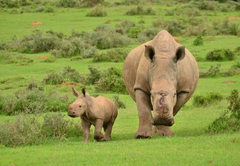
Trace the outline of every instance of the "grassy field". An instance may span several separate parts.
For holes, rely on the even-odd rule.
[[[217,92],[223,95],[224,99],[214,104],[204,107],[197,107],[193,106],[193,98],[182,108],[175,118],[175,125],[171,128],[175,132],[175,136],[169,137],[159,137],[155,135],[150,139],[134,139],[133,137],[138,127],[138,118],[136,105],[129,95],[113,93],[114,92],[100,92],[95,90],[94,86],[87,86],[87,91],[91,94],[99,94],[112,99],[115,94],[125,103],[126,109],[119,109],[119,114],[114,126],[112,136],[112,141],[106,142],[94,142],[92,129],[89,143],[82,143],[83,136],[52,139],[47,139],[43,144],[39,145],[13,147],[6,147],[0,143],[0,166],[7,166],[50,165],[56,166],[71,165],[184,165],[239,166],[240,160],[240,133],[236,132],[217,134],[209,134],[205,132],[206,128],[228,107],[229,103],[226,98],[228,97],[233,89],[240,90],[240,75],[233,76],[225,77],[221,76],[205,78],[200,78],[197,88],[194,95],[203,95],[209,92]],[[19,39],[37,29],[44,31],[53,30],[57,32],[61,32],[68,36],[70,35],[72,30],[80,31],[93,31],[98,25],[105,24],[114,26],[124,20],[130,20],[136,23],[142,20],[146,21],[143,26],[148,27],[157,19],[168,20],[175,19],[175,16],[164,16],[164,10],[176,7],[174,3],[170,5],[162,3],[160,4],[152,5],[157,15],[140,15],[130,16],[123,13],[137,5],[122,5],[118,6],[112,5],[106,6],[105,9],[109,14],[104,17],[85,17],[92,8],[56,8],[53,13],[32,13],[10,14],[12,9],[5,9],[0,11],[0,42],[11,41],[14,35]],[[49,72],[62,70],[65,66],[70,66],[75,69],[80,73],[85,75],[89,74],[88,66],[98,67],[101,69],[107,69],[110,67],[116,67],[121,70],[124,63],[105,62],[93,63],[91,58],[73,61],[69,58],[57,58],[51,63],[43,62],[42,56],[51,57],[52,55],[48,51],[34,54],[23,54],[34,62],[27,64],[23,64],[0,63],[0,94],[5,97],[10,94],[14,94],[18,89],[25,89],[28,84],[33,80],[44,87],[48,91],[53,90],[68,96],[72,101],[76,98],[71,94],[71,88],[65,85],[43,85],[41,81],[45,78]],[[204,44],[200,46],[194,46],[193,43],[197,36],[190,36],[182,34],[177,36],[181,40],[180,43],[190,50],[196,58],[204,58],[208,52],[214,49],[229,49],[233,50],[240,46],[240,37],[232,35],[208,35],[202,36]],[[240,55],[233,61],[214,62],[204,61],[198,61],[198,64],[200,72],[206,72],[212,66],[221,65],[221,72],[225,72],[234,64],[240,62]],[[204,15],[198,16],[210,22],[216,20],[222,21],[229,17],[240,17],[239,11],[219,12],[206,10]],[[0,122],[7,120],[12,120],[15,116],[7,116],[3,114],[0,117]],[[133,44],[123,47],[130,50],[141,44],[138,42],[131,43]],[[69,103],[66,103],[66,111],[62,112],[66,119],[70,119],[67,114],[67,107]],[[230,19],[231,23],[240,23],[240,19]],[[35,21],[43,22],[39,25],[29,25]],[[80,90],[81,86],[79,83],[76,88]],[[78,121],[78,119],[71,119],[72,121]],[[151,6],[148,2],[145,6]]]

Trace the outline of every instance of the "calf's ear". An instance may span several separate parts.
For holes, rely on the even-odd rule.
[[[180,60],[182,60],[185,56],[185,47],[183,46],[181,46],[177,48],[176,53],[176,57],[177,61]]]
[[[79,96],[79,92],[73,88],[72,89],[73,93],[77,98]]]
[[[82,92],[84,97],[86,96],[86,92],[85,88],[82,88]]]

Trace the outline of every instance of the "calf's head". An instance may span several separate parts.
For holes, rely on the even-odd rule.
[[[69,105],[68,108],[68,115],[71,117],[78,117],[85,113],[87,110],[88,112],[89,106],[89,96],[86,92],[84,88],[82,90],[83,95],[79,95],[81,94],[76,90],[73,88],[72,87],[73,93],[77,98],[76,101]]]
[[[148,77],[149,83],[151,90],[151,102],[153,109],[154,114],[153,117],[153,125],[166,125],[170,126],[174,124],[173,113],[173,109],[176,103],[177,99],[177,89],[178,71],[178,67],[177,62],[185,57],[185,47],[181,46],[174,50],[172,46],[166,47],[166,45],[163,45],[165,48],[161,48],[159,45],[154,47],[152,46],[145,46],[145,57],[150,61],[148,69]]]

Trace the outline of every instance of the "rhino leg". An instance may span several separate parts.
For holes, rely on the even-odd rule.
[[[105,133],[104,140],[109,141],[107,140],[111,140],[111,135],[112,129],[114,122],[111,121],[109,122],[108,123],[104,125],[104,129]]]
[[[153,122],[151,112],[149,95],[144,92],[141,90],[136,90],[135,95],[136,93],[136,100],[138,111],[139,122],[139,126],[138,130],[135,135],[135,138],[151,138],[152,134],[152,124]]]
[[[94,134],[94,139],[97,141],[104,141],[104,136],[101,132],[101,130],[103,126],[104,121],[101,119],[96,119],[95,129]]]
[[[82,126],[84,133],[84,138],[83,142],[89,142],[90,129],[91,123],[88,122],[83,119],[82,120]]]
[[[154,126],[153,133],[157,133],[158,136],[170,136],[174,135],[174,132],[170,130],[170,127],[168,126],[160,125],[156,125],[158,126]]]

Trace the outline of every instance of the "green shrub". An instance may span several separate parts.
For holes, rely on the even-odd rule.
[[[50,114],[46,114],[43,118],[43,124],[41,129],[41,133],[46,137],[52,137],[50,138],[60,137],[66,134],[66,135],[75,136],[79,136],[83,134],[83,133],[80,121],[78,123],[74,123],[71,121],[63,118],[66,116],[61,113],[48,113]],[[68,131],[72,128],[74,128],[75,129],[70,132]],[[75,132],[72,131],[76,130],[75,131]],[[77,133],[76,131],[77,129]]]
[[[232,90],[231,94],[228,98],[229,104],[230,104],[227,109],[227,110],[224,111],[220,117],[213,121],[213,123],[209,125],[206,131],[206,132],[213,133],[233,132],[237,132],[240,131],[240,100],[238,94],[238,90],[234,89],[235,90]]]
[[[128,50],[121,48],[115,48],[111,49],[106,52],[98,54],[96,54],[93,56],[93,60],[91,61],[96,62],[120,62],[124,61],[124,60],[128,54],[129,52]]]
[[[79,122],[75,122],[71,120],[64,119],[64,115],[61,113],[48,113],[44,115],[40,114],[23,114],[16,116],[14,120],[10,121],[0,122],[0,143],[5,146],[12,147],[28,145],[36,145],[43,144],[45,139],[52,138],[58,138],[60,142],[62,138],[66,138],[68,136],[75,136],[79,137],[79,136],[83,135],[83,132],[80,121]],[[42,122],[42,115],[44,120]]]
[[[206,58],[207,61],[223,61],[230,60],[234,60],[235,58],[234,52],[229,49],[214,49],[214,50],[207,53]]]
[[[235,64],[231,66],[231,67],[227,72],[223,72],[222,75],[223,76],[228,76],[239,75],[240,73],[240,63],[239,62]]]
[[[77,0],[58,0],[58,6],[60,7],[62,7],[69,8],[67,7],[72,8],[77,6]]]
[[[113,96],[113,100],[117,107],[118,108],[126,108],[126,105],[120,100],[118,96]]]
[[[207,96],[198,95],[194,96],[193,101],[193,105],[197,107],[207,106],[220,101],[224,98],[223,97],[221,94],[214,92],[209,92],[209,93],[205,95]]]
[[[96,83],[102,76],[102,72],[97,68],[95,68],[91,66],[88,67],[88,68],[90,72],[91,73],[87,76],[86,83],[88,84],[92,84],[92,85]]]
[[[97,48],[102,49],[114,48],[119,47],[126,46],[130,44],[131,44],[131,39],[116,32],[117,31],[113,28],[104,27],[103,29],[95,29],[97,30],[93,33],[92,34],[91,40],[92,44],[96,46]],[[99,28],[98,26],[97,28]]]
[[[196,46],[203,45],[203,40],[201,36],[199,36],[193,41],[193,45]]]
[[[215,77],[221,75],[220,70],[221,65],[219,64],[215,65],[217,66],[211,66],[206,73],[200,73],[200,77],[199,75],[200,78],[211,77]]]
[[[159,30],[158,28],[150,27],[140,32],[137,37],[139,42],[143,43],[147,41],[151,40],[158,34]]]
[[[80,75],[76,70],[71,68],[71,67],[68,66],[66,67],[61,71],[57,73],[55,72],[50,72],[47,77],[48,78],[44,78],[42,82],[45,84],[52,84],[56,85],[57,84],[61,84],[63,82],[71,81],[79,83],[84,83],[85,81],[85,80],[84,76]]]
[[[133,8],[127,11],[126,14],[127,15],[154,15],[157,13],[150,7],[149,7],[145,9],[141,6],[139,5],[135,8]]]
[[[106,12],[101,4],[96,5],[92,10],[91,8],[91,10],[89,13],[88,12],[86,16],[95,17],[102,17],[107,15],[107,12]]]
[[[136,26],[134,27],[130,27],[130,28],[127,34],[129,36],[127,37],[133,38],[137,38],[139,34],[142,30],[143,29],[145,29],[141,26]]]
[[[103,72],[102,76],[96,84],[95,83],[96,87],[94,87],[98,90],[103,91],[110,91],[120,93],[126,94],[127,92],[122,78],[122,74],[121,70],[120,70],[115,67],[112,67],[107,70]]]
[[[33,60],[27,57],[27,56],[20,53],[17,53],[5,51],[0,51],[0,62],[6,64],[18,64],[25,65],[33,62]]]
[[[71,37],[73,38],[63,40],[57,49],[51,51],[52,54],[56,57],[68,57],[79,56],[79,55],[83,57],[84,58],[88,58],[92,57],[95,53],[96,52],[96,48],[92,46],[85,42],[82,38],[78,37]]]
[[[119,25],[118,23],[116,26],[116,31],[118,31],[122,33],[123,34],[127,34],[129,31],[131,27],[135,27],[136,26],[135,22],[128,20],[122,20]]]
[[[16,115],[22,113],[35,113],[50,112],[54,112],[65,111],[66,107],[66,102],[68,102],[68,97],[60,94],[54,91],[51,91],[47,93],[43,91],[43,88],[39,87],[34,88],[37,85],[31,86],[33,85],[29,85],[26,90],[20,90],[12,94],[5,96],[4,100],[2,102],[2,106],[1,113],[3,114],[12,115]]]
[[[41,125],[38,119],[39,119],[39,115],[34,114],[36,115],[20,115],[16,116],[15,120],[10,122],[10,121],[0,123],[0,143],[3,145],[13,147],[25,145],[35,145],[43,143],[43,137],[40,130],[41,126]]]

